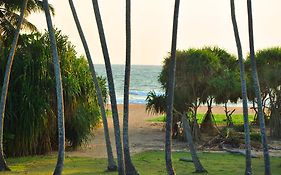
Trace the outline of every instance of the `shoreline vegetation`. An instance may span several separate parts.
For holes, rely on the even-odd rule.
[[[211,153],[199,152],[199,156],[202,163],[207,168],[209,173],[206,174],[226,175],[243,174],[244,168],[244,156],[231,154],[227,153],[223,154],[219,153]],[[47,175],[51,174],[53,165],[54,165],[56,159],[54,155],[49,155],[45,156],[40,156],[16,158],[9,158],[7,160],[12,170],[11,172],[0,173],[0,174],[11,175],[15,174],[42,175]],[[114,175],[119,174],[116,172],[111,172],[105,171],[106,167],[106,158],[75,157],[66,156],[65,162],[64,175],[82,175],[87,174],[110,175]],[[164,151],[147,151],[145,152],[139,153],[132,156],[132,160],[140,173],[146,175],[146,174],[153,175],[165,174]],[[179,161],[180,158],[185,158],[190,159],[191,157],[189,153],[185,151],[173,151],[173,160],[177,174],[181,175],[188,174],[192,174],[194,170],[192,163]],[[263,171],[264,167],[262,158],[255,158],[253,161],[253,174],[259,175],[263,175]],[[280,171],[280,158],[274,157],[271,158],[272,168],[272,174],[278,174]]]
[[[129,129],[133,131],[130,136],[131,142],[132,159],[141,174],[148,174],[155,175],[165,173],[164,158],[161,143],[164,144],[163,140],[163,132],[160,125],[154,125],[147,121],[160,115],[158,115],[149,113],[145,111],[145,104],[129,104],[130,112]],[[102,131],[102,127],[101,126],[94,131],[95,135],[94,137],[89,138],[87,144],[75,151],[67,151],[66,154],[64,174],[70,174],[75,175],[91,173],[92,174],[109,174],[114,175],[118,172],[109,172],[105,171],[106,167],[106,153]],[[199,152],[199,156],[202,163],[208,170],[209,174],[226,175],[239,174],[243,174],[244,164],[244,156],[227,153],[223,151],[219,152],[206,152],[201,150]],[[4,173],[5,175],[20,174],[27,174],[31,175],[40,174],[50,174],[56,159],[54,153],[40,156],[32,156],[16,158],[8,158],[7,161],[13,171]],[[180,147],[173,145],[173,161],[178,174],[188,174],[194,171],[192,164],[185,162],[179,161],[180,158],[190,158],[190,153],[185,149],[187,148],[186,143],[173,140],[177,145],[181,144]],[[254,159],[253,160],[253,173],[259,175],[263,174],[263,161],[261,151],[259,157]],[[281,156],[277,154],[277,156],[271,158],[272,168],[272,173],[277,174],[281,171],[280,158]],[[214,114],[224,114],[224,108],[221,106],[214,106],[213,108]],[[235,107],[235,114],[242,114],[242,107]],[[203,106],[198,109],[199,113],[206,113],[207,107]],[[123,105],[118,103],[118,111],[120,115],[123,111]],[[113,120],[109,119],[109,125],[110,133],[113,134],[112,121]],[[145,147],[144,144],[149,146],[158,144],[160,143],[159,147]],[[254,111],[249,108],[249,114],[253,115]],[[217,164],[223,164],[223,166],[212,166]],[[110,105],[107,105],[107,110],[110,110]],[[140,140],[136,144],[135,140]],[[158,140],[157,144],[153,140]],[[141,134],[136,132],[144,132]],[[224,162],[220,162],[223,158]],[[114,139],[113,135],[110,136]]]

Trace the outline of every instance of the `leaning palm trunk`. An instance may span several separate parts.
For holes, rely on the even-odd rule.
[[[271,175],[270,162],[268,147],[267,142],[266,131],[262,104],[260,89],[259,81],[257,71],[255,56],[254,43],[253,29],[252,10],[251,0],[247,0],[248,18],[249,35],[250,51],[250,55],[252,72],[252,76],[253,78],[255,95],[257,99],[258,109],[258,115],[260,127],[261,137],[263,148],[264,159],[265,167],[265,174],[267,175]]]
[[[6,102],[8,91],[10,76],[14,58],[15,53],[20,31],[20,29],[24,19],[24,13],[26,9],[28,1],[29,0],[25,0],[22,5],[19,19],[18,20],[17,28],[15,32],[13,40],[12,45],[8,58],[7,62],[6,67],[3,84],[2,89],[1,98],[0,115],[1,113],[0,122],[0,171],[8,171],[10,170],[6,163],[4,156],[3,147],[3,135],[4,119]]]
[[[196,149],[194,144],[193,142],[193,138],[192,138],[190,126],[188,121],[187,118],[186,114],[183,114],[182,117],[183,126],[186,138],[188,142],[190,151],[192,158],[196,171],[194,172],[199,173],[207,172],[202,165],[197,155]]]
[[[101,17],[99,9],[98,1],[96,0],[92,0],[97,25],[99,33],[100,40],[104,57],[105,64],[106,68],[108,84],[109,88],[109,93],[111,102],[112,114],[114,122],[114,128],[116,147],[118,163],[118,171],[119,175],[121,175],[125,174],[123,156],[121,138],[119,120],[117,106],[115,90],[112,72],[111,66],[110,59],[106,42],[103,26]]]
[[[178,19],[180,0],[175,0],[174,12],[173,27],[172,39],[171,56],[171,61],[169,67],[169,77],[167,93],[167,109],[166,128],[165,153],[166,167],[168,175],[173,175],[175,174],[172,163],[171,154],[171,134],[173,115],[173,107],[175,79],[176,65],[176,49],[177,39]]]
[[[123,139],[125,167],[125,171],[127,175],[138,175],[138,173],[131,160],[129,145],[128,127],[129,113],[129,94],[130,80],[131,60],[131,0],[126,0],[126,61],[125,70],[124,91],[124,96],[123,123]]]
[[[49,9],[48,0],[43,0],[44,10],[45,12],[48,29],[50,42],[51,43],[52,55],[54,63],[54,69],[56,81],[56,86],[57,104],[57,108],[58,112],[57,116],[58,124],[58,157],[56,167],[53,174],[56,175],[61,175],[63,170],[65,153],[65,137],[64,114],[63,93],[62,82],[61,77],[61,73],[59,59],[54,31],[51,17]]]
[[[94,66],[89,49],[88,45],[85,38],[84,34],[77,15],[73,2],[73,0],[69,0],[69,2],[73,16],[74,20],[75,20],[76,26],[80,36],[86,55],[89,65],[92,76],[96,91],[97,95],[97,99],[100,107],[103,125],[107,151],[108,163],[108,167],[107,167],[109,171],[113,171],[117,170],[117,168],[114,158],[112,150],[107,121],[105,108],[101,90],[99,85],[98,80],[96,75]]]
[[[252,174],[251,165],[251,153],[250,134],[249,126],[248,113],[248,109],[247,94],[247,90],[245,76],[245,70],[243,60],[242,48],[240,38],[237,24],[236,20],[235,9],[235,5],[234,0],[230,0],[231,10],[231,15],[234,33],[237,47],[240,70],[241,89],[242,93],[243,108],[244,124],[245,142],[246,158],[246,162],[245,175],[249,175]]]

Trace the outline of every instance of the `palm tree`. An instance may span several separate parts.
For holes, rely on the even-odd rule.
[[[125,168],[126,174],[129,175],[137,175],[139,174],[133,164],[131,160],[129,145],[128,127],[129,111],[129,95],[130,79],[131,59],[131,0],[126,0],[126,60],[125,71],[124,92],[124,96],[123,123],[123,139]]]
[[[252,76],[254,84],[254,89],[255,95],[257,99],[258,111],[258,115],[260,127],[261,137],[263,148],[264,159],[265,167],[265,174],[267,175],[271,175],[270,162],[268,147],[267,142],[266,131],[264,119],[264,116],[262,108],[262,103],[260,89],[259,81],[257,71],[255,56],[254,44],[253,27],[252,11],[252,7],[251,0],[247,0],[248,20],[249,39],[250,51],[250,58],[251,62]]]
[[[19,16],[16,12],[20,12],[22,2],[17,0],[2,0],[0,3],[1,8],[0,9],[0,39],[3,43],[1,44],[6,45],[7,45],[7,40],[9,40],[9,37],[13,35],[15,32],[17,24],[18,18],[19,20]],[[34,12],[44,11],[43,10],[43,2],[39,0],[29,0],[26,9],[25,13],[25,17]],[[23,18],[23,22],[22,23],[21,28],[30,31],[37,31],[37,28],[25,18]],[[54,14],[54,10],[53,6],[49,4],[49,7],[52,13],[53,14]]]
[[[249,126],[248,113],[248,109],[247,94],[247,90],[245,76],[245,70],[244,66],[242,48],[239,33],[237,24],[236,20],[235,9],[235,5],[234,0],[230,0],[231,10],[231,15],[234,33],[236,42],[238,55],[240,70],[241,89],[242,93],[243,108],[244,124],[245,141],[246,159],[246,164],[245,175],[249,175],[252,174],[251,165],[251,153],[250,134]]]
[[[171,56],[171,60],[169,68],[169,77],[167,93],[167,112],[166,127],[166,131],[165,152],[165,156],[167,173],[170,175],[174,175],[175,174],[172,163],[171,156],[171,133],[173,116],[174,92],[175,81],[176,63],[176,50],[177,38],[178,18],[179,10],[180,0],[175,0],[174,12],[173,27],[172,39]]]
[[[189,145],[190,152],[192,157],[193,163],[195,167],[195,172],[198,173],[202,173],[207,172],[204,168],[199,159],[197,154],[195,146],[193,142],[193,139],[191,133],[190,125],[187,119],[187,118],[186,114],[183,114],[182,117],[183,126],[185,134],[186,137]]]
[[[125,175],[122,147],[120,129],[118,113],[116,98],[115,90],[112,72],[110,60],[105,36],[101,17],[99,9],[98,1],[96,0],[92,0],[95,16],[98,29],[99,33],[100,41],[102,48],[105,64],[107,75],[109,89],[109,93],[111,102],[112,114],[114,122],[114,128],[116,147],[118,163],[118,171],[119,175]]]
[[[74,20],[75,20],[76,26],[80,36],[81,40],[83,44],[86,55],[89,65],[92,76],[96,91],[97,95],[97,97],[101,112],[103,125],[104,129],[105,138],[107,151],[108,161],[108,170],[110,171],[114,171],[118,169],[114,160],[111,144],[109,133],[107,120],[105,108],[101,90],[99,85],[98,80],[96,75],[94,66],[89,49],[88,45],[81,26],[76,12],[75,7],[73,3],[73,0],[69,0],[69,5],[70,5]]]
[[[18,22],[16,31],[15,31],[11,49],[9,54],[8,59],[6,66],[5,74],[2,88],[0,108],[0,115],[1,113],[0,122],[0,171],[6,171],[10,170],[7,165],[4,157],[3,146],[3,135],[4,119],[6,102],[9,84],[10,76],[12,67],[17,44],[21,27],[22,23],[23,23],[24,15],[27,5],[28,0],[24,0],[22,5],[21,10],[20,16]]]
[[[56,82],[57,105],[58,114],[57,118],[58,122],[58,143],[59,141],[58,148],[58,157],[56,167],[53,174],[56,175],[61,175],[63,170],[65,153],[65,138],[64,113],[63,92],[62,82],[61,77],[61,73],[59,59],[54,31],[51,17],[48,2],[48,0],[43,0],[43,2],[46,18],[48,29],[51,46],[52,51],[52,55],[54,63],[54,67]]]

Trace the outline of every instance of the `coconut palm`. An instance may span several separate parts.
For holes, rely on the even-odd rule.
[[[43,0],[44,10],[45,12],[48,29],[51,46],[52,51],[52,55],[54,63],[54,67],[56,82],[56,86],[57,104],[57,108],[58,112],[57,116],[58,124],[58,143],[59,141],[58,148],[58,157],[56,167],[53,174],[56,175],[61,175],[62,173],[63,168],[64,164],[65,144],[65,136],[64,115],[64,111],[63,94],[63,90],[61,77],[61,73],[59,60],[57,48],[54,31],[51,17],[48,2],[48,0]]]
[[[266,175],[270,175],[271,174],[270,163],[269,152],[267,142],[266,131],[264,119],[264,116],[262,108],[262,101],[261,97],[259,81],[257,71],[255,56],[254,42],[253,29],[252,7],[252,5],[251,0],[247,0],[248,20],[249,39],[250,53],[251,66],[252,72],[252,76],[254,84],[254,89],[255,95],[257,99],[258,109],[258,115],[260,127],[261,137],[263,148],[264,159],[265,167],[265,173]]]
[[[0,39],[3,43],[5,45],[7,44],[7,40],[9,40],[9,37],[12,36],[16,29],[17,23],[19,16],[16,12],[20,12],[22,2],[17,0],[2,0],[0,3],[1,8],[0,9]],[[25,13],[25,17],[34,12],[44,11],[43,10],[43,2],[38,0],[29,0],[26,9]],[[21,28],[30,31],[36,31],[37,29],[36,27],[25,18],[23,18],[23,22],[22,23]],[[49,4],[49,7],[52,13],[53,14],[54,14],[54,10],[53,6]]]
[[[92,59],[87,42],[85,37],[81,26],[76,12],[75,7],[73,3],[73,0],[69,0],[69,5],[70,5],[74,20],[75,20],[76,26],[80,36],[86,55],[89,65],[92,76],[96,91],[97,95],[98,102],[100,107],[102,119],[104,130],[106,144],[108,160],[108,169],[109,171],[113,171],[117,170],[117,167],[113,156],[110,138],[109,133],[107,120],[105,108],[101,90],[99,85],[97,77],[95,71],[94,65]]]
[[[251,153],[250,134],[249,128],[248,111],[247,92],[246,82],[245,75],[245,70],[244,66],[242,48],[239,33],[237,24],[236,20],[235,9],[235,5],[234,0],[230,0],[231,10],[231,15],[233,27],[236,43],[238,55],[240,70],[241,89],[242,93],[243,108],[244,124],[245,141],[246,159],[246,163],[245,174],[248,175],[252,174],[251,165]]]
[[[174,92],[175,81],[176,63],[176,51],[177,39],[178,19],[180,0],[175,0],[174,12],[173,27],[172,40],[171,55],[171,59],[169,71],[169,77],[167,93],[167,109],[166,130],[166,134],[165,139],[166,137],[165,146],[165,155],[167,174],[171,175],[175,174],[172,163],[171,154],[171,133],[173,116]]]
[[[124,91],[124,103],[123,114],[123,139],[125,168],[125,171],[127,175],[135,175],[139,174],[133,164],[131,160],[129,145],[128,127],[129,113],[129,94],[130,80],[131,60],[131,0],[126,0],[126,61],[125,70]]]
[[[114,122],[114,128],[116,147],[118,163],[118,173],[121,175],[125,174],[122,147],[120,129],[118,113],[116,98],[115,90],[112,72],[109,54],[108,50],[105,36],[101,17],[99,9],[98,1],[96,0],[92,0],[95,16],[98,29],[99,33],[100,41],[102,48],[105,64],[107,75],[108,84],[109,88],[109,92],[111,103],[112,114]]]
[[[7,165],[4,157],[3,146],[3,134],[4,118],[6,102],[9,84],[10,76],[15,53],[21,27],[24,18],[24,14],[27,6],[28,0],[24,0],[22,4],[20,16],[18,22],[16,31],[15,31],[11,49],[9,54],[8,59],[6,66],[5,74],[3,83],[1,95],[0,110],[0,116],[1,114],[0,121],[0,171],[5,171],[10,170]]]

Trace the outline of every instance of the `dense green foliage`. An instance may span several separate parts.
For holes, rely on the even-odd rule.
[[[264,112],[266,121],[268,123],[270,117],[270,122],[271,136],[278,138],[281,138],[281,129],[280,131],[281,123],[281,66],[281,47],[274,47],[257,51],[256,56],[257,69],[259,77],[261,91],[263,107]],[[250,96],[249,96],[251,100],[255,102],[255,98],[252,85],[248,87],[250,87],[249,92]],[[246,63],[249,79],[250,79],[250,61],[249,57],[246,61]]]
[[[208,96],[208,92],[213,86],[209,80],[212,78],[219,68],[219,62],[218,57],[211,52],[207,50],[199,49],[188,49],[190,50],[177,51],[176,55],[177,63],[176,67],[175,104],[175,108],[179,111],[186,111],[188,107],[197,106],[198,103],[203,103],[207,101]],[[167,82],[170,58],[170,57],[165,58],[164,65],[162,71],[160,75],[159,80],[165,90],[167,87]]]
[[[239,175],[244,173],[245,161],[244,156],[240,155],[216,153],[198,153],[199,156],[202,163],[208,170],[208,174],[223,175]],[[56,160],[54,156],[46,156],[42,157],[29,157],[8,159],[7,161],[11,166],[12,171],[4,174],[8,175],[17,174],[40,175],[47,175],[51,174]],[[67,157],[65,161],[66,162],[64,170],[64,174],[75,175],[95,174],[104,175],[115,175],[119,173],[115,172],[110,172],[104,171],[106,168],[106,159],[98,159],[83,157]],[[134,155],[132,159],[141,174],[158,175],[166,173],[163,151],[150,151]],[[179,158],[191,158],[190,153],[186,152],[173,152],[173,160],[175,169],[179,175],[193,174],[194,170],[192,163],[190,163],[179,161]],[[253,174],[258,175],[264,175],[263,169],[264,167],[262,158],[252,159]],[[279,157],[271,157],[272,169],[272,174],[278,174],[281,170]]]
[[[238,64],[236,58],[223,49],[216,47],[206,47],[198,49],[179,50],[176,54],[177,63],[176,70],[175,93],[175,99],[174,106],[175,110],[182,113],[186,111],[191,121],[191,126],[194,140],[200,139],[200,131],[201,130],[210,131],[210,128],[214,128],[212,121],[212,106],[214,101],[218,104],[225,104],[226,117],[228,121],[228,125],[233,125],[231,115],[227,107],[227,103],[230,102],[236,103],[241,95]],[[165,94],[161,98],[152,92],[148,94],[147,103],[147,109],[151,111],[157,112],[161,109],[165,109],[166,108],[159,106],[165,104]],[[162,85],[163,89],[167,89],[169,64],[171,59],[169,55],[164,61],[162,71],[159,76],[159,81]],[[201,125],[201,129],[199,130],[199,127],[197,115],[197,108],[203,104],[207,104],[208,108],[204,117],[204,121]],[[176,113],[173,122],[176,123],[182,119]],[[157,102],[161,99],[161,103]],[[163,113],[163,110],[159,111]]]
[[[187,111],[191,107],[195,107],[201,104],[210,102],[211,98],[215,100],[217,104],[223,104],[229,101],[236,103],[239,97],[240,87],[238,64],[235,57],[228,53],[224,50],[216,47],[207,47],[200,49],[193,49],[178,51],[176,56],[177,58],[176,84],[175,91],[175,108],[179,111]],[[166,89],[167,79],[167,73],[170,57],[165,58],[165,59],[162,71],[159,77],[159,81],[162,85],[164,89]]]
[[[176,57],[177,59],[177,63],[175,89],[175,102],[174,107],[179,112],[187,111],[192,122],[196,122],[199,121],[200,116],[197,115],[197,108],[203,104],[207,104],[208,108],[206,112],[205,118],[210,118],[206,121],[214,120],[210,117],[212,114],[211,110],[213,101],[217,104],[224,104],[225,108],[225,117],[227,121],[227,126],[233,126],[232,115],[232,111],[228,110],[227,105],[229,102],[236,103],[241,97],[241,93],[240,74],[238,64],[236,57],[230,54],[226,51],[217,47],[206,47],[201,49],[193,49],[177,51]],[[256,56],[257,67],[261,88],[264,111],[267,123],[270,121],[270,130],[271,135],[277,138],[281,138],[281,87],[281,49],[277,47],[257,51]],[[164,113],[165,111],[166,95],[159,96],[152,92],[149,92],[147,99],[147,110],[157,113]],[[249,100],[255,103],[255,98],[253,86],[253,82],[251,76],[249,57],[244,64],[246,64],[248,89]],[[159,81],[162,85],[163,89],[167,88],[168,67],[171,57],[167,56],[164,61],[162,71],[159,76]],[[257,117],[255,117],[255,123],[257,123]]]
[[[155,93],[157,92],[153,91],[150,91],[147,95],[146,102],[147,102],[146,106],[146,110],[151,113],[156,114],[161,114],[166,112],[166,96],[165,94],[161,94],[159,95]]]
[[[36,34],[22,35],[23,40],[18,47],[14,63],[12,70],[5,117],[4,132],[4,145],[5,153],[9,155],[16,156],[45,153],[57,149],[57,138],[56,101],[55,80],[53,68],[53,62],[47,34],[34,33]],[[65,119],[66,137],[68,146],[75,148],[85,141],[92,128],[97,125],[100,119],[98,106],[96,100],[95,90],[87,62],[83,57],[77,57],[74,46],[69,42],[68,37],[64,36],[60,32],[56,32],[57,44],[59,54],[61,61],[64,100],[65,106]],[[9,48],[3,48],[0,60],[0,78],[3,79],[4,69]],[[101,86],[106,97],[105,79],[101,79]]]
[[[207,47],[203,49],[205,49],[211,52],[216,55],[219,59],[220,65],[218,70],[215,74],[209,81],[211,81],[211,83],[210,83],[213,87],[214,88],[210,91],[208,96],[214,98],[216,104],[224,104],[229,102],[236,103],[237,103],[238,99],[241,98],[241,90],[240,79],[239,75],[240,75],[238,64],[236,57],[230,54],[225,50],[217,47]]]

